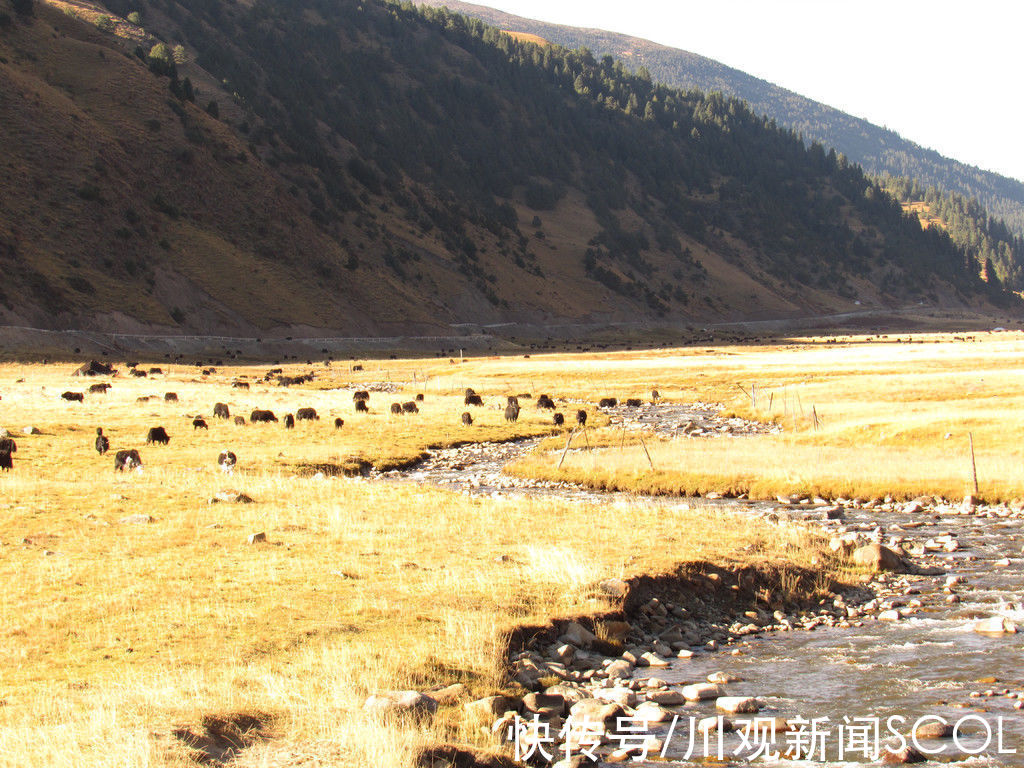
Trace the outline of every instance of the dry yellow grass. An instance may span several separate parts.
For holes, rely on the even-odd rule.
[[[342,462],[355,452],[374,462],[414,454],[431,442],[466,438],[456,418],[464,407],[455,392],[470,384],[496,404],[505,387],[477,380],[476,365],[395,361],[352,375],[336,367],[307,389],[254,386],[248,393],[229,388],[236,374],[254,377],[267,368],[226,370],[199,382],[193,369],[173,365],[165,379],[116,379],[108,396],[88,396],[84,405],[63,403],[58,393],[90,384],[67,376],[72,366],[13,365],[0,368],[0,421],[18,440],[14,471],[0,475],[0,649],[0,766],[181,766],[193,764],[175,730],[201,732],[204,722],[246,714],[262,722],[263,737],[239,755],[241,765],[409,765],[419,745],[446,739],[483,743],[483,737],[448,716],[430,725],[380,724],[360,713],[366,695],[375,691],[439,686],[460,680],[480,694],[503,687],[501,651],[505,636],[516,625],[606,609],[593,587],[600,578],[666,571],[685,561],[777,563],[780,568],[807,566],[818,554],[817,544],[803,529],[720,523],[717,513],[699,510],[669,513],[656,504],[604,505],[483,499],[412,486],[342,477],[318,479],[295,471],[300,462]],[[372,395],[373,415],[356,418],[349,393],[330,391],[353,375],[360,381],[409,379],[430,374],[422,415],[400,419],[383,414],[382,403],[413,398],[412,385],[400,396]],[[209,414],[215,401],[227,401],[240,413],[258,405],[282,413],[309,404],[321,411],[322,421],[287,432],[279,425],[237,427],[210,419],[210,433],[191,431],[190,414]],[[102,424],[116,448],[141,447],[145,471],[120,475],[92,450],[93,426]],[[526,407],[518,425],[506,425],[498,410],[478,410],[481,435],[545,432],[550,427]],[[224,478],[213,462],[222,445],[240,454],[237,474]],[[141,446],[147,425],[164,424],[173,438],[167,447]],[[208,504],[215,493],[230,488],[249,494],[254,504]],[[179,403],[135,403],[136,396],[177,391]],[[723,533],[715,538],[686,534],[710,526]],[[120,522],[134,513],[152,515],[151,523]],[[268,542],[249,546],[247,535],[265,531]],[[340,434],[332,428],[335,411],[347,421]],[[29,423],[44,433],[30,438],[19,431]]]
[[[527,458],[515,470],[528,476],[560,477],[604,487],[665,493],[744,492],[768,498],[780,493],[809,492],[829,496],[913,496],[932,493],[955,499],[973,488],[968,434],[973,435],[980,492],[988,500],[1007,500],[1024,496],[1024,449],[1019,438],[1024,430],[1024,398],[1019,383],[1024,373],[1024,342],[1019,334],[983,334],[974,341],[958,341],[948,336],[903,336],[901,344],[892,339],[852,339],[849,344],[806,343],[772,348],[721,348],[656,354],[576,371],[591,389],[631,367],[617,393],[637,393],[662,381],[661,394],[686,400],[694,397],[721,402],[731,414],[783,424],[782,435],[706,441],[686,439],[652,444],[653,473],[640,446],[607,450],[593,456],[570,454],[561,472],[556,471],[558,453]],[[749,393],[757,387],[756,408]]]

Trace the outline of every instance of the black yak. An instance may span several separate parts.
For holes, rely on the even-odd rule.
[[[564,424],[564,417],[562,413],[556,412],[553,416],[553,422],[555,426],[560,426]]]
[[[463,425],[469,426],[473,424],[473,420],[472,415],[468,412],[464,412],[461,416],[461,421]]]
[[[365,400],[360,399],[355,401],[355,408],[356,412],[368,413],[369,411],[367,404]]]
[[[618,403],[617,399],[613,397],[603,398],[598,402],[598,407],[603,408],[611,408],[616,407]]]
[[[397,402],[393,402],[390,406],[390,411],[392,414],[401,415],[403,414],[403,409],[401,404]]]
[[[169,444],[170,437],[163,426],[149,428],[146,439],[146,444],[154,444],[158,443],[164,445]]]
[[[238,426],[246,426],[246,421],[244,417],[245,416],[237,415],[234,418],[234,424]]]
[[[290,413],[284,416],[284,420],[283,424],[284,428],[289,429],[293,429],[295,425],[295,417]]]
[[[481,397],[476,394],[467,394],[464,398],[464,405],[469,406],[483,406],[483,402]]]
[[[312,421],[319,420],[319,416],[314,408],[307,407],[297,409],[295,416],[297,421],[302,421],[307,420]]]
[[[200,429],[208,430],[208,426],[206,421],[201,417],[195,417],[192,422],[193,430]]]
[[[404,413],[418,413],[419,411],[418,407],[415,401],[410,401],[402,404],[401,407]]]
[[[577,423],[582,426],[586,426],[587,416],[587,412],[581,409],[577,411],[576,416]]]
[[[254,422],[278,422],[277,418],[271,410],[264,410],[256,409],[251,412],[249,421]]]
[[[163,399],[167,402],[178,402],[178,395],[174,392],[166,392]]]
[[[506,406],[504,413],[505,420],[511,422],[516,422],[518,418],[520,410],[518,405],[510,404]]]
[[[334,425],[336,429],[340,429],[342,428],[344,424],[344,420],[340,417],[336,417],[334,421]]]
[[[12,454],[17,451],[17,447],[15,441],[7,436],[0,438],[0,469],[7,470],[11,470],[13,466]]]
[[[219,402],[213,406],[213,413],[214,417],[222,419],[230,419],[230,410],[227,404]]]
[[[61,394],[61,398],[67,401],[72,402],[84,402],[84,394],[79,392],[66,391]]]

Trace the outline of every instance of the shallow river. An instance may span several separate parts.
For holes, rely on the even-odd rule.
[[[763,705],[760,713],[733,719],[784,717],[820,721],[804,728],[805,738],[776,734],[776,749],[796,745],[814,750],[813,764],[871,763],[874,752],[893,732],[908,734],[915,721],[942,718],[956,729],[956,739],[920,739],[921,752],[931,752],[930,765],[954,761],[967,765],[1024,765],[1024,711],[1013,708],[1019,700],[1024,708],[1024,633],[988,637],[971,631],[975,619],[1000,614],[1024,623],[1024,583],[1021,578],[1024,527],[1020,518],[956,514],[957,510],[915,512],[845,509],[844,519],[821,523],[837,530],[879,531],[884,544],[893,536],[921,544],[947,534],[960,545],[953,553],[934,548],[919,562],[945,570],[941,576],[893,577],[879,598],[904,617],[884,622],[869,614],[860,626],[769,633],[745,637],[738,654],[723,651],[699,653],[664,670],[641,670],[671,683],[704,681],[709,673],[723,672],[741,679],[725,686],[729,695],[758,697]],[[501,467],[536,447],[538,440],[469,447],[440,451],[411,471],[388,474],[395,479],[432,483],[473,493],[544,494],[576,499],[628,502],[629,495],[592,492],[566,485],[515,481],[501,474]],[[676,764],[766,763],[756,729],[711,737],[707,743],[690,728],[696,719],[715,715],[714,702],[677,708],[680,717],[671,730],[667,724],[649,728],[665,742],[664,756]],[[700,430],[720,440],[749,433],[755,426],[717,420],[710,406],[648,406],[641,412],[618,409],[613,413],[627,425],[681,436]],[[715,502],[750,514],[779,506],[722,500]],[[785,509],[792,517],[822,518],[812,505],[792,505]],[[943,591],[948,579],[959,576],[963,580]],[[657,500],[662,504],[689,504],[688,500]]]

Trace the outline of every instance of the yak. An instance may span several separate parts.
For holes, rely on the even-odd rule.
[[[129,450],[121,450],[116,453],[114,467],[116,471],[129,471],[142,467],[142,462],[139,452],[135,449]]]
[[[8,437],[2,437],[0,440],[0,469],[7,470],[11,470],[13,467],[12,454],[17,451],[16,441]]]
[[[237,457],[232,451],[225,449],[218,455],[218,464],[223,472],[226,474],[232,474],[234,468],[237,462]]]
[[[103,433],[102,427],[97,427],[96,432],[97,436],[95,440],[95,449],[102,457],[109,449],[109,440]]]
[[[164,445],[169,444],[170,437],[163,426],[149,428],[146,439],[146,444],[154,444],[158,443]]]

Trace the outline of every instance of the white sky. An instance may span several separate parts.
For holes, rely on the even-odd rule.
[[[896,0],[614,0],[470,0],[522,16],[560,24],[599,28],[632,35],[698,53],[899,133],[903,137],[965,163],[1024,181],[1024,0],[930,0],[924,3]]]

